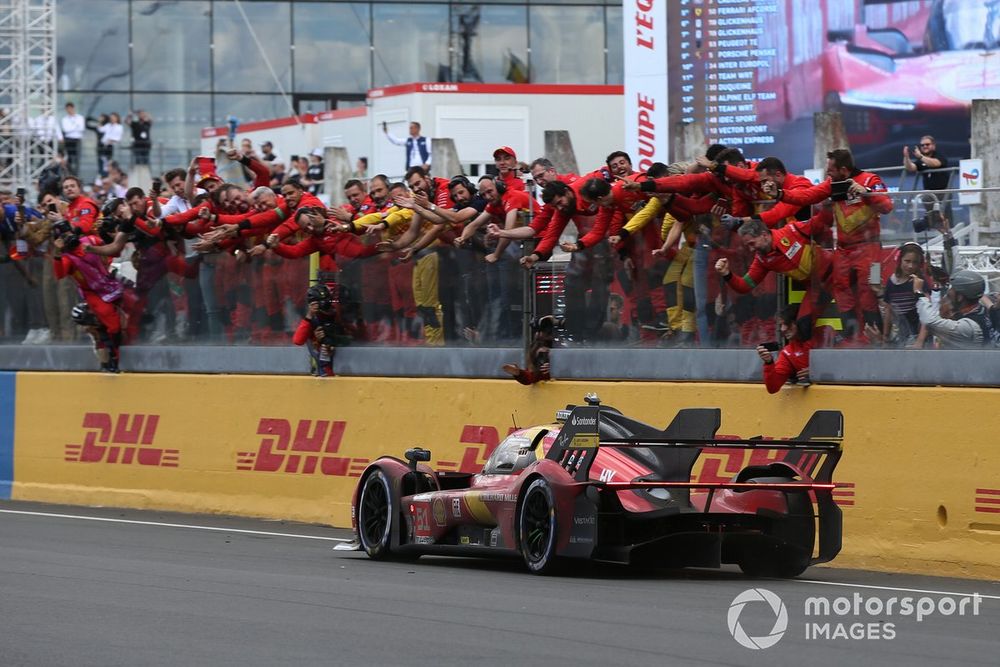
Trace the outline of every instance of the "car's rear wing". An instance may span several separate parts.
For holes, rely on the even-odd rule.
[[[824,410],[814,412],[800,433],[792,439],[757,436],[747,439],[716,435],[721,422],[721,410],[717,408],[696,408],[680,410],[668,426],[661,430],[626,417],[614,408],[600,405],[596,398],[591,398],[588,405],[568,407],[557,415],[564,425],[545,457],[557,462],[578,481],[588,481],[592,464],[600,447],[664,449],[672,450],[673,456],[661,463],[670,470],[659,481],[690,485],[691,469],[700,452],[716,449],[751,449],[786,450],[782,462],[793,467],[812,482],[828,484],[841,453],[840,441],[843,437],[843,416],[840,411]],[[656,455],[660,457],[671,452],[663,451]]]
[[[814,412],[798,435],[788,439],[758,436],[745,439],[716,435],[722,419],[719,408],[681,409],[666,428],[660,430],[627,417],[612,407],[602,406],[596,396],[587,396],[588,406],[570,406],[556,415],[563,425],[545,458],[555,461],[579,482],[590,482],[590,470],[600,447],[620,448],[655,471],[657,478],[615,482],[592,482],[613,491],[644,488],[707,489],[705,512],[710,511],[713,495],[717,490],[752,491],[774,490],[789,493],[809,492],[816,500],[819,522],[819,551],[811,563],[828,562],[841,550],[841,511],[833,499],[832,474],[841,456],[844,421],[841,411],[823,410]],[[766,464],[745,466],[732,481],[718,482],[691,481],[693,467],[701,452],[726,449],[775,450],[784,452],[780,459]],[[749,483],[754,478],[787,475],[790,471],[793,482]]]

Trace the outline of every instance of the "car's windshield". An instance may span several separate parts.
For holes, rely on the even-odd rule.
[[[941,6],[948,50],[983,49],[992,49],[1000,47],[1000,0],[944,0]]]
[[[535,460],[535,453],[529,449],[531,445],[531,438],[519,435],[512,435],[499,444],[485,465],[483,470],[484,474],[508,474],[518,472],[526,467]]]

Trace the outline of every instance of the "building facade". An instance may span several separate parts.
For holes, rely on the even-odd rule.
[[[231,115],[243,122],[363,105],[367,90],[419,81],[452,82],[587,84],[622,83],[622,3],[604,4],[605,0],[561,2],[501,2],[474,4],[451,2],[368,2],[221,0],[59,0],[57,7],[57,74],[60,112],[64,102],[73,101],[80,113],[92,119],[114,111],[124,118],[130,110],[146,109],[153,115],[151,168],[155,171],[185,164],[199,151],[200,129],[225,124]],[[93,179],[97,165],[95,132],[87,132],[81,159],[82,176]],[[131,163],[131,135],[127,126],[115,156],[126,166]]]

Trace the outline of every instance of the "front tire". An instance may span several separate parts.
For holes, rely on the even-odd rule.
[[[518,538],[520,551],[529,570],[535,574],[551,574],[558,568],[559,560],[556,555],[556,545],[558,524],[553,491],[545,478],[537,478],[530,483],[524,493],[518,514]]]
[[[359,540],[362,548],[371,559],[380,560],[389,558],[391,547],[391,533],[393,520],[392,496],[388,480],[381,470],[375,470],[365,479],[358,505],[358,515],[357,519]]]

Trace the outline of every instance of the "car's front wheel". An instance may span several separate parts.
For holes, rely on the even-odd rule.
[[[518,515],[518,537],[520,551],[529,570],[536,574],[551,574],[558,568],[559,560],[556,555],[557,525],[557,515],[552,488],[544,478],[537,478],[530,483],[524,493]]]
[[[371,559],[384,559],[390,556],[392,520],[393,514],[390,488],[388,480],[381,470],[375,470],[365,480],[359,500],[357,522],[359,539],[362,548]]]

